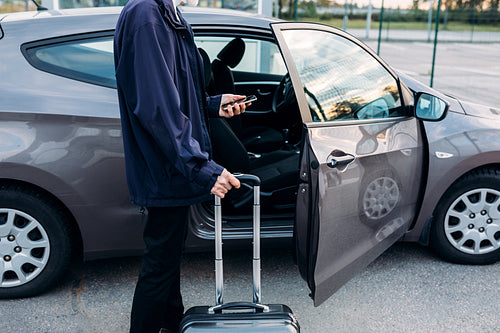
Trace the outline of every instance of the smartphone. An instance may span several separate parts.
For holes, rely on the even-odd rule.
[[[227,111],[227,109],[228,105],[241,104],[246,104],[257,100],[257,97],[254,95],[250,95],[245,98],[228,103],[226,103],[222,105],[222,109],[225,111]]]

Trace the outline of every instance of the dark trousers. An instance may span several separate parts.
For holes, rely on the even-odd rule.
[[[184,311],[180,289],[180,269],[181,257],[187,224],[188,207],[154,207],[148,209],[148,216],[144,232],[144,239],[146,247],[143,258],[143,264],[136,287],[132,307],[130,332],[137,333],[159,332],[160,328],[166,328],[173,331],[177,331]]]

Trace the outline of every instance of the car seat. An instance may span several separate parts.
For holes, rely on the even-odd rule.
[[[278,150],[273,152],[259,154],[256,158],[255,155],[249,155],[247,150],[223,118],[209,118],[210,135],[212,144],[213,160],[224,167],[232,173],[248,173],[256,175],[261,179],[261,187],[262,205],[263,209],[271,207],[274,209],[281,208],[288,208],[294,206],[296,198],[296,191],[299,175],[299,167],[300,157],[299,152],[295,151]],[[228,197],[235,208],[244,207],[251,208],[251,189],[246,189],[249,191],[230,191]]]
[[[293,206],[295,202],[295,193],[298,180],[299,164],[299,155],[298,151],[280,150],[259,154],[250,154],[224,118],[209,118],[209,126],[213,155],[212,159],[233,173],[251,173],[257,175],[261,180],[261,196],[269,199],[263,200],[263,208],[270,206],[274,208]],[[235,208],[250,207],[251,201],[251,191],[233,191],[229,191],[229,199]],[[209,57],[203,49],[199,48],[204,64],[205,86],[211,85],[211,74]]]
[[[240,38],[235,38],[228,43],[218,54],[216,59],[214,59],[211,65],[213,80],[209,85],[212,94],[217,94],[229,93],[234,94],[236,93],[233,74],[230,68],[236,67],[240,62],[245,52],[245,42]],[[255,153],[260,153],[273,151],[282,147],[285,142],[283,135],[277,130],[269,127],[259,126],[255,126],[244,128],[242,124],[242,119],[239,115],[228,120],[229,124],[248,151]]]

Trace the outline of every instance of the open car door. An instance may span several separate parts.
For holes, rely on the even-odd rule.
[[[323,302],[352,277],[364,268],[401,237],[410,227],[416,212],[422,178],[423,148],[419,121],[412,114],[413,94],[400,83],[397,75],[367,47],[342,31],[331,27],[308,23],[272,23],[272,28],[287,66],[296,95],[305,129],[305,139],[302,154],[295,231],[298,264],[302,276],[308,283],[316,306]]]

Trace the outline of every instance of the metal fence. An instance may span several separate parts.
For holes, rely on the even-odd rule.
[[[260,2],[272,2],[272,13],[267,14],[289,20],[313,21],[327,24],[344,29],[359,38],[364,40],[377,39],[384,41],[422,41],[433,42],[435,35],[436,19],[440,11],[439,24],[439,41],[462,42],[500,42],[500,21],[499,0],[384,0],[339,0],[200,0],[199,6],[225,8],[256,12]],[[59,1],[59,8],[71,8],[124,5],[128,0],[37,0],[39,4],[44,1]],[[0,0],[0,12],[35,10],[32,0]],[[438,2],[441,5],[438,12]]]
[[[371,5],[371,1],[345,1],[343,5],[330,1],[316,0],[318,1],[297,1],[291,7],[289,3],[278,8],[278,15],[283,18],[291,20],[311,21],[324,23],[341,28],[362,39],[380,39],[386,41],[421,41],[434,42],[437,18],[439,14],[439,41],[458,42],[500,42],[500,21],[499,0],[453,0],[431,1],[413,0],[388,2],[391,6],[384,6],[384,1],[380,0]]]

